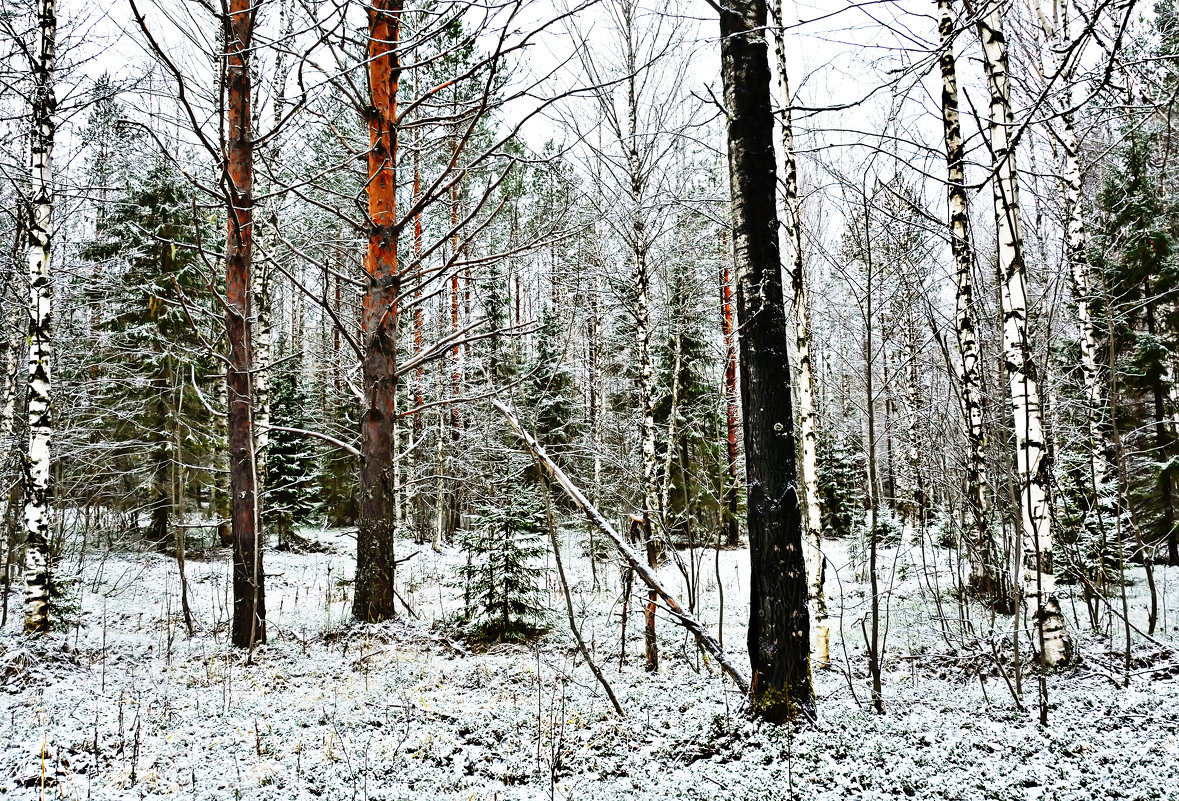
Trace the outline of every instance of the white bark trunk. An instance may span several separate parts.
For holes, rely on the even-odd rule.
[[[4,341],[0,343],[3,347],[3,373],[0,378],[3,383],[3,395],[0,401],[0,454],[5,454],[0,462],[0,471],[6,472],[10,468],[13,455],[20,451],[11,440],[14,420],[16,393],[18,385],[18,373],[19,343],[17,339],[16,320],[12,320],[13,326],[10,333],[5,333]],[[0,561],[8,568],[8,556],[11,545],[9,538],[10,529],[7,523],[9,510],[9,493],[0,491]],[[6,576],[0,572],[0,582],[5,582]]]
[[[1087,523],[1096,537],[1103,534],[1099,527],[1112,522],[1116,514],[1114,471],[1111,461],[1111,445],[1105,432],[1105,391],[1098,364],[1099,335],[1089,306],[1094,292],[1094,280],[1087,258],[1087,235],[1082,208],[1083,179],[1080,164],[1079,144],[1075,128],[1073,112],[1072,70],[1062,76],[1066,86],[1061,116],[1062,130],[1061,139],[1064,163],[1064,178],[1066,186],[1067,244],[1066,256],[1077,307],[1077,319],[1080,336],[1081,366],[1086,402],[1086,414],[1091,482],[1096,510],[1103,516],[1105,522],[1088,518]],[[1060,30],[1046,17],[1037,2],[1036,8],[1048,45],[1044,51],[1052,75],[1061,69],[1059,53],[1063,50],[1067,36],[1067,17],[1062,18],[1063,26]]]
[[[51,232],[53,209],[52,178],[52,153],[54,144],[56,100],[54,84],[56,23],[54,0],[38,0],[38,27],[32,58],[34,84],[32,105],[31,168],[28,204],[28,264],[30,285],[28,327],[28,372],[27,395],[28,443],[25,458],[26,599],[25,604],[25,629],[30,632],[43,633],[49,629],[50,572],[49,557],[50,519],[50,474],[52,453],[51,380],[52,345],[51,336],[52,295]]]
[[[942,107],[947,164],[947,198],[951,246],[956,272],[956,337],[959,362],[956,366],[961,392],[962,415],[968,444],[967,493],[971,516],[967,539],[971,563],[971,585],[984,592],[995,591],[999,585],[994,546],[989,527],[990,499],[986,460],[980,347],[974,305],[973,266],[973,250],[968,228],[968,213],[964,169],[965,151],[961,131],[955,57],[953,47],[955,24],[951,0],[938,0],[938,20],[941,51],[940,62],[943,84]]]
[[[786,214],[785,221],[792,257],[790,276],[794,309],[797,366],[795,392],[800,423],[802,462],[803,505],[807,529],[804,545],[809,597],[812,604],[815,636],[814,657],[821,667],[829,664],[829,632],[824,591],[825,565],[821,544],[822,524],[817,471],[817,414],[815,402],[813,366],[810,353],[809,293],[806,280],[802,238],[801,206],[792,123],[791,101],[785,53],[782,6],[781,0],[774,0],[771,7],[782,108],[780,129],[783,149]]]
[[[978,24],[990,97],[990,117],[988,129],[994,161],[993,189],[998,246],[1003,324],[1003,345],[1015,432],[1017,485],[1023,537],[1026,596],[1037,629],[1045,663],[1051,666],[1067,663],[1073,648],[1056,595],[1052,562],[1052,539],[1049,503],[1050,479],[1040,395],[1033,353],[1027,332],[1028,300],[1018,193],[1018,176],[1008,70],[1007,46],[1003,30],[1003,1],[993,3]]]

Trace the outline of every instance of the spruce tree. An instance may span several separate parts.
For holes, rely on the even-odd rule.
[[[522,481],[523,471],[517,469],[493,489],[493,496],[479,506],[474,528],[460,534],[467,561],[459,573],[466,588],[465,631],[474,639],[490,642],[528,640],[542,633],[546,610],[540,582],[545,570],[538,562],[545,552],[544,535],[547,529],[547,520],[539,489],[529,482]],[[513,458],[505,461],[505,470],[512,470]]]
[[[274,376],[271,388],[271,420],[275,429],[271,432],[269,449],[267,501],[264,508],[274,524],[280,549],[296,548],[303,540],[295,532],[295,526],[314,516],[319,509],[319,481],[316,448],[307,436],[282,429],[287,428],[306,429],[310,427],[307,411],[309,399],[299,375],[293,370],[283,370]]]
[[[213,339],[207,313],[211,308],[207,282],[197,250],[198,237],[193,218],[191,190],[168,160],[156,156],[144,170],[129,169],[119,179],[123,187],[100,221],[95,239],[82,248],[83,257],[98,264],[113,277],[113,292],[97,324],[101,334],[99,354],[92,369],[98,381],[96,404],[103,412],[96,424],[103,437],[114,445],[106,457],[111,475],[124,475],[148,516],[148,539],[159,547],[167,543],[171,518],[177,512],[178,488],[195,477],[205,484],[213,480],[212,474],[191,470],[192,465],[207,464],[214,445],[214,419],[206,405],[218,396],[213,385],[214,362],[207,345]]]

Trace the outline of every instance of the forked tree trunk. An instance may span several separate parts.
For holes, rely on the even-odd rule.
[[[230,489],[230,511],[233,545],[234,612],[231,639],[235,646],[248,648],[266,640],[264,582],[261,535],[257,514],[255,441],[253,431],[252,387],[251,276],[253,233],[253,161],[254,147],[250,107],[252,91],[249,63],[256,8],[247,0],[231,0],[226,21],[227,167],[224,185],[227,196],[228,225],[226,259],[227,392]]]
[[[990,498],[987,472],[980,348],[974,303],[973,250],[970,236],[964,168],[965,152],[961,129],[955,59],[953,44],[955,27],[952,0],[937,0],[940,44],[940,64],[943,83],[942,108],[947,167],[947,194],[951,250],[954,258],[956,275],[956,312],[957,368],[963,419],[968,447],[967,466],[967,500],[971,520],[965,538],[971,565],[970,585],[978,593],[988,597],[1003,592],[995,545],[989,529]]]
[[[33,82],[30,179],[27,218],[29,283],[27,413],[28,443],[24,461],[25,479],[26,590],[25,631],[41,634],[49,630],[51,493],[50,483],[52,426],[51,410],[52,310],[51,233],[54,202],[52,187],[52,157],[55,135],[55,68],[56,12],[54,0],[39,0],[37,7],[37,29],[32,57]]]
[[[814,714],[815,703],[810,674],[808,592],[803,552],[803,521],[797,493],[794,432],[790,394],[782,389],[790,385],[789,338],[785,315],[776,214],[776,182],[768,52],[764,32],[767,14],[764,0],[730,0],[720,11],[722,74],[728,118],[728,148],[741,356],[740,363],[747,479],[750,564],[750,615],[748,641],[751,669],[751,700],[753,713],[775,723]]]
[[[817,430],[818,418],[815,401],[813,366],[810,353],[811,335],[809,316],[809,297],[802,244],[802,212],[790,105],[792,101],[788,80],[782,7],[782,0],[774,0],[772,10],[775,34],[775,47],[782,103],[781,132],[785,177],[786,229],[791,248],[790,278],[795,319],[795,338],[798,373],[794,386],[798,405],[801,439],[801,468],[805,515],[807,530],[804,549],[808,581],[808,591],[814,614],[814,654],[819,665],[828,665],[830,661],[826,603],[824,592],[825,562],[821,546],[822,522],[817,470]]]
[[[1073,647],[1055,591],[1049,502],[1050,474],[1041,401],[1033,352],[1028,339],[1027,281],[1020,216],[1013,113],[1011,109],[1007,46],[1003,30],[1003,1],[993,3],[978,24],[990,97],[989,137],[994,163],[993,189],[998,245],[1003,323],[1003,345],[1015,432],[1017,487],[1024,546],[1025,595],[1035,622],[1044,665],[1053,666],[1068,662]]]
[[[395,184],[397,99],[400,70],[398,51],[402,0],[376,0],[368,11],[367,69],[372,105],[367,109],[370,138],[367,191],[369,223],[365,288],[362,302],[363,372],[364,406],[361,423],[360,500],[353,617],[363,621],[377,622],[394,616],[394,565],[392,511],[392,472],[395,468],[392,435],[396,388],[398,265],[397,257]]]

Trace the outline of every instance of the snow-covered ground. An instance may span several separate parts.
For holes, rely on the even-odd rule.
[[[157,554],[99,553],[82,560],[80,624],[38,643],[19,634],[19,595],[12,594],[8,625],[0,635],[0,797],[30,799],[196,798],[201,799],[884,799],[1179,799],[1179,655],[1169,645],[1179,624],[1179,571],[1157,568],[1165,603],[1156,645],[1137,636],[1130,686],[1121,687],[1123,635],[1115,624],[1112,641],[1077,627],[1082,660],[1049,678],[1050,727],[1038,726],[1034,671],[1022,677],[1026,712],[1019,712],[988,643],[988,634],[1012,623],[968,606],[970,636],[962,637],[962,608],[949,590],[950,554],[929,547],[882,555],[887,629],[884,717],[870,711],[862,628],[868,596],[840,543],[832,544],[829,578],[833,669],[815,671],[821,717],[815,728],[775,728],[748,721],[742,713],[742,699],[668,619],[659,619],[661,670],[656,676],[642,670],[641,613],[632,605],[627,665],[619,669],[619,570],[600,566],[601,588],[593,591],[579,530],[567,532],[565,557],[585,638],[628,714],[619,721],[573,645],[555,572],[549,586],[552,632],[536,646],[501,645],[474,652],[435,624],[460,603],[462,589],[450,583],[462,554],[399,542],[399,557],[419,551],[398,573],[399,589],[418,616],[365,628],[350,624],[351,541],[342,532],[304,532],[332,544],[333,553],[266,553],[270,641],[252,656],[227,648],[228,553],[217,550],[187,563],[197,634],[188,639],[181,619],[175,561]],[[745,550],[719,552],[724,644],[743,662],[749,562]],[[719,611],[716,552],[704,550],[700,570],[702,618],[716,631]],[[1145,588],[1138,573],[1130,594],[1133,621],[1145,627]],[[1064,605],[1072,625],[1088,621],[1080,600]],[[660,572],[682,589],[676,567],[668,564]]]

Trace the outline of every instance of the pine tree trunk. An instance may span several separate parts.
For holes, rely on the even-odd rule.
[[[1025,551],[1024,562],[1027,600],[1036,626],[1044,664],[1052,667],[1069,661],[1072,645],[1055,592],[1049,495],[1051,477],[1036,368],[1027,330],[1028,302],[1018,191],[1015,142],[1011,138],[1014,128],[1009,86],[1007,46],[1003,30],[1003,1],[993,3],[978,25],[983,48],[984,65],[990,96],[989,137],[994,163],[993,191],[997,232],[1003,321],[1003,345],[1015,432],[1017,487]]]
[[[231,0],[226,21],[227,161],[226,185],[228,209],[228,226],[226,260],[227,391],[230,488],[230,510],[234,558],[234,609],[231,639],[236,646],[248,648],[266,640],[264,582],[261,535],[257,513],[255,444],[253,428],[252,389],[251,275],[253,227],[253,163],[254,147],[250,108],[252,94],[250,65],[255,10],[248,0]]]
[[[790,385],[789,347],[777,236],[776,185],[768,52],[764,34],[767,13],[764,0],[731,1],[720,12],[722,75],[728,118],[728,147],[741,357],[741,386],[747,478],[750,563],[750,617],[748,639],[750,659],[752,709],[757,716],[776,722],[814,714],[815,700],[810,678],[808,592],[803,552],[804,527],[797,491],[794,433],[790,394],[781,390]]]
[[[49,545],[52,503],[50,481],[52,455],[51,380],[52,341],[51,321],[52,307],[51,230],[54,205],[52,185],[52,158],[56,128],[53,116],[56,111],[55,70],[56,11],[54,0],[39,0],[37,7],[37,29],[32,57],[33,81],[30,179],[27,216],[29,288],[27,412],[28,442],[24,463],[25,475],[26,592],[25,609],[25,630],[32,633],[46,633],[50,626],[49,606],[51,585]]]
[[[781,0],[774,0],[771,11],[775,28],[775,49],[783,110],[781,114],[781,134],[785,176],[786,229],[791,249],[790,279],[795,319],[795,338],[798,373],[795,384],[802,448],[801,470],[807,531],[804,550],[808,580],[808,590],[814,613],[814,651],[817,664],[824,666],[830,663],[826,602],[824,592],[825,563],[821,541],[823,527],[819,494],[817,467],[817,433],[818,417],[815,402],[813,366],[810,353],[811,335],[809,316],[809,299],[802,242],[802,217],[796,154],[790,105],[792,101],[788,79],[782,6]]]
[[[967,461],[967,499],[971,521],[966,533],[966,543],[971,565],[970,583],[975,592],[990,598],[1003,593],[995,545],[989,529],[990,497],[987,471],[980,347],[974,306],[973,255],[970,234],[964,168],[965,153],[961,130],[955,56],[953,51],[954,19],[951,0],[938,0],[938,23],[941,49],[940,62],[943,83],[942,108],[948,177],[947,194],[951,250],[954,258],[956,275],[956,307],[957,373],[968,452]]]
[[[363,621],[378,622],[394,616],[394,566],[391,483],[395,463],[391,436],[396,394],[396,325],[399,278],[397,257],[395,184],[397,100],[400,66],[398,53],[402,0],[376,0],[368,11],[367,69],[373,104],[367,109],[370,138],[367,193],[370,223],[365,263],[366,281],[362,304],[364,406],[361,424],[360,500],[353,617]]]

